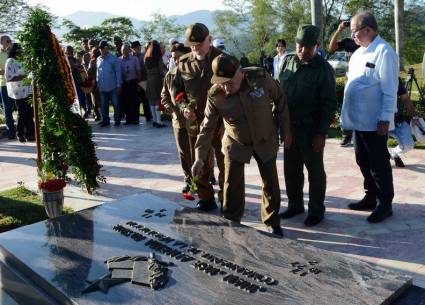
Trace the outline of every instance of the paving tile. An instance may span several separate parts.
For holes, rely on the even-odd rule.
[[[315,228],[307,228],[303,227],[304,214],[282,222],[287,237],[324,249],[352,256],[413,274],[416,281],[425,287],[425,249],[423,245],[425,232],[425,150],[414,150],[402,157],[407,167],[403,169],[393,168],[395,192],[394,205],[394,216],[380,224],[372,225],[365,221],[370,212],[358,212],[347,209],[348,203],[363,198],[362,177],[355,161],[353,148],[340,148],[337,140],[329,139],[325,149],[325,164],[328,185],[326,201],[327,210],[325,220]],[[182,199],[180,191],[184,185],[182,173],[171,128],[156,129],[143,122],[140,126],[124,126],[101,129],[91,121],[99,159],[103,166],[102,173],[107,179],[107,183],[102,185],[93,195],[89,195],[76,185],[66,186],[65,191],[65,205],[78,210],[133,194],[148,192],[188,207],[195,207],[196,200],[192,202]],[[23,143],[1,139],[0,147],[0,190],[15,187],[20,180],[31,188],[36,190],[35,143]],[[261,222],[260,210],[261,198],[261,180],[255,159],[245,168],[246,196],[246,211],[243,223],[261,230],[265,229]],[[287,206],[283,169],[283,149],[280,148],[277,161],[278,175],[280,179],[282,210]],[[308,172],[304,170],[306,184],[304,188],[306,209],[308,200]],[[218,176],[217,168],[214,175]]]

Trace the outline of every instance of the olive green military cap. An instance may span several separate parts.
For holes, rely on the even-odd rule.
[[[200,23],[194,23],[187,28],[185,34],[185,46],[189,47],[191,46],[198,45],[203,42],[208,35],[209,35],[209,31],[207,27],[204,24]]]
[[[305,25],[300,25],[297,31],[296,39],[295,39],[297,44],[298,43],[304,45],[308,47],[312,47],[318,44],[320,33],[320,29],[317,27],[313,25],[309,24],[303,24]]]
[[[238,69],[240,65],[238,60],[234,57],[226,54],[221,54],[214,59],[212,63],[212,67],[213,75],[211,81],[212,84],[221,84],[226,82],[233,78]]]

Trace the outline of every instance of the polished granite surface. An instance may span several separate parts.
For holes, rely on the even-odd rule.
[[[40,277],[40,282],[45,281],[44,289],[50,290],[49,285],[71,301],[61,300],[65,304],[182,304],[287,304],[314,305],[329,304],[389,304],[411,285],[410,279],[381,267],[319,249],[288,239],[280,239],[248,227],[232,223],[222,218],[182,207],[148,193],[124,197],[122,200],[55,219],[20,228],[0,235],[0,245],[6,249],[2,255],[16,257]],[[98,291],[85,294],[81,293],[87,285],[86,280],[93,280],[105,275],[108,271],[104,261],[112,256],[127,255],[147,255],[153,251],[161,260],[173,262],[175,266],[170,268],[168,283],[164,289],[156,291],[126,283],[110,288],[107,294]],[[263,288],[251,293],[235,286],[235,276]],[[117,224],[138,234],[146,239],[137,241],[113,229]],[[165,245],[193,259],[184,262],[181,256],[170,257]],[[216,269],[224,273],[214,274],[199,270],[202,263],[210,266],[209,271]]]

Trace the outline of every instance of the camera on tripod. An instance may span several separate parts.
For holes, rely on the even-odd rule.
[[[422,90],[422,89],[419,85],[415,75],[415,69],[413,68],[409,68],[407,72],[407,76],[405,82],[405,86],[408,92],[409,97],[411,96],[413,84],[415,84],[417,88],[420,98],[420,103],[425,106],[425,94]]]

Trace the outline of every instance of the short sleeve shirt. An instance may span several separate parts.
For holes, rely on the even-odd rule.
[[[7,90],[9,97],[16,100],[23,99],[27,98],[29,95],[31,90],[31,86],[25,85],[23,80],[19,81],[15,81],[11,82],[10,80],[17,76],[21,76],[26,75],[21,63],[12,58],[8,58],[5,65],[5,75]]]

